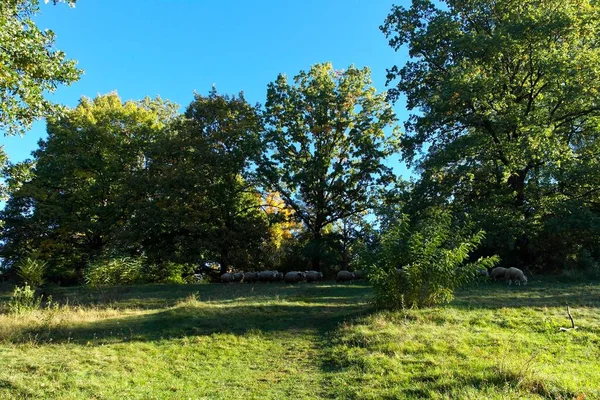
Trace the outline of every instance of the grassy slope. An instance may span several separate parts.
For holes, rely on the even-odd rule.
[[[450,307],[406,312],[374,312],[369,308],[370,288],[362,285],[229,285],[145,286],[98,291],[79,288],[55,290],[54,298],[66,306],[22,316],[0,315],[0,398],[208,398],[213,399],[391,398],[573,398],[584,392],[587,399],[600,398],[600,285],[537,281],[526,287],[507,287],[501,284],[488,284],[463,291]],[[563,304],[569,303],[580,330],[560,333],[559,326],[568,326]],[[0,293],[0,304],[8,298]]]

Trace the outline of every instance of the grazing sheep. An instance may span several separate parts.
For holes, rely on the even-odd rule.
[[[509,285],[514,281],[515,283],[519,285],[522,283],[525,285],[527,284],[527,278],[521,270],[517,268],[513,267],[512,267],[507,270],[505,277],[508,281]]]
[[[478,271],[478,275],[482,277],[489,277],[490,275],[487,269],[483,268]]]
[[[286,273],[284,277],[284,281],[287,283],[294,283],[303,281],[305,278],[305,274],[302,272],[296,271],[292,271],[287,273]]]
[[[345,270],[341,270],[343,271],[339,271],[336,277],[336,282],[343,282],[350,281],[354,279],[355,279],[355,274],[352,272]]]
[[[278,279],[278,272],[276,271],[263,271],[258,274],[258,281],[263,282],[270,282],[277,281]]]
[[[322,281],[323,279],[323,273],[311,270],[312,271],[306,271],[305,274],[307,283],[308,282],[315,282]]]
[[[244,277],[244,272],[242,271],[233,274],[233,282],[242,282],[242,281]]]
[[[492,270],[490,275],[491,279],[496,280],[504,280],[506,276],[508,269],[501,267],[497,267]]]
[[[258,280],[259,273],[257,272],[248,272],[244,274],[243,282],[252,283],[257,282]]]
[[[234,281],[234,275],[230,273],[225,273],[221,275],[221,282],[224,283],[230,283]]]
[[[366,277],[366,272],[363,270],[358,270],[354,272],[355,276],[355,279],[359,280],[367,278]]]

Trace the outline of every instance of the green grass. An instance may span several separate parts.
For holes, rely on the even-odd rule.
[[[383,312],[370,308],[371,290],[367,285],[302,284],[298,285],[152,285],[95,290],[84,288],[57,288],[52,291],[53,299],[62,306],[17,316],[0,313],[0,398],[112,399],[116,398],[155,399],[306,399],[313,398],[376,399],[416,398],[467,399],[578,398],[600,399],[600,284],[547,281],[534,281],[525,287],[508,287],[502,284],[485,284],[462,291],[450,306],[430,309]],[[564,307],[568,303],[579,329],[561,333],[558,328],[570,326]],[[0,292],[0,304],[8,301],[9,291]]]

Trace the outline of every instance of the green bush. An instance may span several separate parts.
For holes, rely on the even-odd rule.
[[[376,252],[376,263],[371,265],[368,270],[369,278],[375,289],[376,301],[379,306],[387,308],[414,307],[426,307],[449,302],[453,299],[455,289],[475,279],[481,269],[493,267],[499,261],[497,256],[481,258],[474,262],[468,262],[469,256],[481,242],[485,234],[482,230],[474,234],[468,234],[468,229],[459,227],[452,223],[452,217],[447,213],[442,212],[416,222],[410,222],[407,216],[403,216],[382,235],[380,244]]]
[[[125,285],[137,283],[143,280],[142,276],[143,258],[138,258],[123,257],[106,260],[106,259],[97,260],[91,264],[84,272],[85,283],[91,286],[106,285]]]
[[[22,279],[25,284],[28,284],[35,289],[43,285],[45,281],[44,278],[46,271],[47,267],[47,263],[45,261],[39,260],[33,257],[27,257],[27,258],[19,262],[16,267],[17,272],[18,276]]]
[[[193,264],[184,264],[172,262],[163,262],[156,264],[149,264],[145,265],[142,273],[143,275],[143,279],[148,282],[158,283],[179,284],[187,283],[186,277],[193,275],[195,268]]]
[[[35,295],[35,290],[27,283],[22,287],[15,287],[12,295],[8,305],[8,309],[10,313],[18,314],[32,311],[40,308],[42,298]]]

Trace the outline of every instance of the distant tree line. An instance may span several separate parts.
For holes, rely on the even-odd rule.
[[[600,273],[600,43],[600,4],[590,0],[503,0],[445,1],[443,7],[428,0],[415,0],[410,8],[394,7],[381,28],[395,51],[407,45],[411,58],[405,65],[388,69],[389,92],[375,92],[368,67],[336,70],[328,63],[315,65],[290,80],[283,74],[268,86],[265,106],[248,104],[243,95],[231,96],[212,91],[196,96],[181,115],[178,106],[160,98],[123,102],[115,93],[82,100],[73,110],[60,110],[29,94],[75,80],[80,72],[60,52],[46,60],[48,38],[38,37],[40,49],[24,60],[0,33],[3,66],[16,73],[1,81],[0,127],[16,133],[37,117],[48,117],[48,135],[28,161],[13,164],[3,160],[4,189],[9,195],[1,216],[0,253],[7,274],[22,260],[31,256],[46,263],[48,281],[79,283],[88,268],[116,259],[140,259],[154,282],[188,274],[207,264],[219,265],[221,273],[229,269],[313,269],[330,273],[335,270],[380,267],[379,281],[404,265],[420,265],[424,273],[411,275],[415,281],[439,273],[431,264],[445,265],[446,274],[458,265],[489,266],[495,263],[537,271],[579,270]],[[4,23],[17,33],[29,14],[15,0],[0,7]],[[394,175],[389,158],[400,155],[419,174],[410,183]],[[404,96],[412,113],[401,135],[391,104]],[[475,270],[456,277],[456,284],[468,280]],[[13,92],[22,96],[9,100]]]

